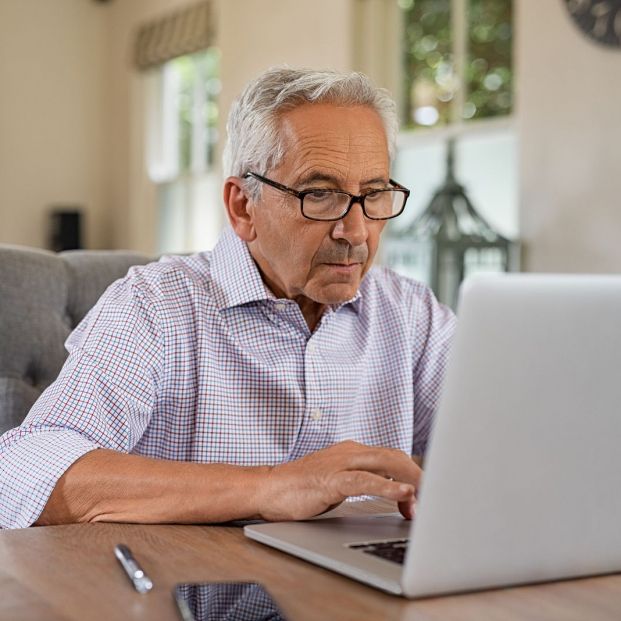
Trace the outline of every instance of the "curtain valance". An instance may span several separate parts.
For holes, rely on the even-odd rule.
[[[215,23],[213,12],[212,1],[204,1],[192,5],[145,24],[138,30],[135,41],[134,61],[138,69],[143,70],[162,64],[176,57],[195,52],[213,45],[215,41]]]

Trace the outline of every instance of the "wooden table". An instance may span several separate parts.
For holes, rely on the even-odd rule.
[[[316,620],[481,620],[561,620],[591,621],[621,619],[621,576],[617,575],[413,601],[386,594],[247,539],[239,527],[157,525],[94,524],[49,527],[0,532],[0,619],[26,621],[143,619],[153,621],[179,619],[171,593],[176,582],[226,581],[258,581],[265,585],[291,621]],[[148,595],[136,594],[113,555],[113,546],[120,541],[128,544],[156,585]],[[336,511],[350,513],[386,511],[385,503],[347,503]]]

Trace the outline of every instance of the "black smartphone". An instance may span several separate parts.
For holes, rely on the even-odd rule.
[[[262,585],[252,582],[224,582],[222,583],[193,583],[179,584],[175,586],[173,593],[182,621],[288,621],[271,596]]]

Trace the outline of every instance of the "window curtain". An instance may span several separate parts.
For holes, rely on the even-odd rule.
[[[145,24],[139,28],[135,39],[134,60],[135,66],[140,70],[145,70],[162,64],[177,57],[204,49],[214,44],[215,38],[215,22],[213,14],[213,2],[205,0],[199,3],[188,6],[166,16]]]

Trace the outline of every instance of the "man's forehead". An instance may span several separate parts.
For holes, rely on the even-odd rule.
[[[325,182],[338,184],[345,181],[353,167],[363,174],[365,182],[387,181],[389,162],[387,141],[383,124],[375,109],[365,106],[337,106],[330,104],[306,104],[287,112],[281,119],[281,134],[285,154],[283,164],[289,168],[295,169],[295,176],[299,183]]]

